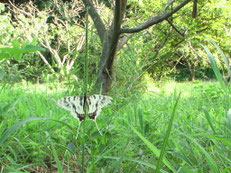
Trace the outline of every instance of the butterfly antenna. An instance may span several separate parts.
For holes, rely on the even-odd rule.
[[[96,120],[94,121],[96,125],[96,127],[101,136],[103,136],[97,124]]]

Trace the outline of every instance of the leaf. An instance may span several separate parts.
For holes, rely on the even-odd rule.
[[[220,83],[222,89],[225,91],[227,91],[227,89],[225,83],[226,82],[228,82],[223,78],[222,74],[221,74],[216,61],[215,57],[213,55],[206,46],[200,45],[203,47],[207,54],[209,58],[211,65],[216,77],[219,82],[219,85]]]
[[[8,112],[14,108],[15,106],[19,101],[21,97],[18,97],[17,100],[8,104],[1,109],[0,110],[0,114],[3,114]]]
[[[19,61],[22,55],[22,52],[20,48],[0,48],[0,51],[7,52],[15,58],[15,60]]]
[[[156,148],[158,147],[156,147],[149,141],[140,133],[134,128],[135,127],[130,126],[133,131],[138,135],[136,136],[140,136],[139,137],[146,145],[158,158],[160,155],[160,151]],[[163,162],[168,168],[174,172],[177,172],[167,159],[164,157],[163,158]]]
[[[211,170],[211,172],[215,173],[219,173],[219,171],[218,166],[214,160],[204,148],[195,140],[191,137],[190,138],[189,134],[185,134],[181,132],[178,133],[180,133],[185,137],[191,141],[197,146],[201,153],[203,153],[205,156],[205,158],[209,167]]]
[[[76,148],[74,144],[72,143],[68,143],[67,148],[74,153],[76,152]]]
[[[17,40],[13,40],[11,43],[14,48],[20,48],[20,42]]]
[[[30,45],[26,45],[23,49],[24,49],[25,53],[28,53],[25,51],[32,52],[41,51],[45,51],[45,49],[41,47],[37,46]]]
[[[140,126],[141,131],[144,132],[144,126],[143,123],[144,125],[143,120],[143,113],[141,108],[139,108],[138,113]]]
[[[204,106],[202,106],[202,108],[206,116],[206,118],[210,126],[214,133],[215,135],[216,133],[215,128],[214,128],[212,120],[210,115],[206,107]]]
[[[201,136],[211,138],[217,140],[221,142],[225,145],[231,149],[231,139],[223,137],[216,136],[209,134],[197,134],[193,136]]]
[[[54,148],[53,143],[51,143],[51,146],[55,160],[56,164],[57,164],[58,172],[59,173],[64,173],[62,166],[57,153],[55,147]]]
[[[226,65],[226,67],[230,77],[231,77],[231,70],[229,66],[229,59],[223,52],[217,44],[211,39],[207,37],[207,38],[216,48],[220,54],[223,58]]]
[[[0,80],[4,78],[5,74],[5,73],[1,68],[0,70]]]
[[[123,156],[122,161],[128,161],[135,162],[135,163],[143,165],[154,169],[156,168],[156,166],[144,161],[136,159],[125,157],[124,158]],[[111,159],[118,160],[122,158],[120,157],[107,156],[103,156],[103,158],[107,159]],[[166,173],[168,173],[166,171],[162,170],[161,171],[161,172]]]
[[[4,56],[3,56],[5,59],[5,56],[10,54],[11,55],[15,58],[15,60],[19,61],[24,53],[27,53],[39,51],[44,51],[45,49],[41,47],[29,45],[27,45],[23,48],[14,48],[16,47],[10,48],[6,47],[4,48],[0,48],[0,51],[5,52]],[[1,60],[1,56],[0,58]]]
[[[0,60],[7,58],[9,58],[11,56],[7,53],[0,53]]]
[[[181,93],[179,93],[176,99],[176,102],[175,102],[171,116],[171,118],[168,124],[168,126],[165,136],[163,144],[161,151],[156,167],[156,171],[155,171],[156,173],[160,172],[160,169],[162,164],[162,160],[163,160],[167,145],[168,140],[169,138],[173,123],[175,116],[176,109],[180,98]],[[176,96],[176,89],[174,93]]]
[[[18,129],[21,125],[25,124],[25,123],[37,120],[47,119],[45,118],[39,118],[35,117],[37,118],[29,118],[19,122],[19,123],[14,124],[14,125],[9,128],[1,135],[0,142],[0,146],[2,146],[2,145],[11,134],[13,132]]]
[[[18,123],[15,124],[9,128],[4,132],[3,133],[0,138],[0,148],[2,145],[11,134],[12,133],[16,130],[22,125],[27,123],[30,122],[38,120],[50,120],[58,122],[65,125],[73,132],[73,128],[69,125],[61,121],[49,118],[39,117],[34,117],[30,118],[23,120]]]
[[[0,4],[0,13],[4,12],[5,10],[5,4],[1,3]]]

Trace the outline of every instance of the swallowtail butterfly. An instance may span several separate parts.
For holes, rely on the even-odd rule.
[[[111,103],[112,99],[111,97],[102,95],[92,95],[90,96],[71,96],[63,98],[60,99],[56,102],[58,106],[67,110],[70,111],[70,112],[72,116],[80,121],[80,124],[84,119],[85,121],[86,116],[85,113],[87,108],[87,110],[89,118],[96,122],[96,118],[98,117],[100,113],[102,108],[106,106],[110,103]],[[100,130],[99,129],[96,123],[96,125],[97,129]],[[99,130],[100,133],[101,135],[101,133]]]

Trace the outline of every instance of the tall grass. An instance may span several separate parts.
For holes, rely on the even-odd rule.
[[[124,98],[119,98],[115,101],[119,103],[123,101],[124,105],[118,110],[114,105],[103,110],[97,121],[100,127],[103,131],[104,136],[99,136],[93,122],[86,120],[84,126],[84,131],[80,132],[77,142],[74,138],[78,124],[67,111],[57,108],[54,102],[49,99],[55,99],[68,94],[65,90],[54,90],[50,87],[43,85],[45,87],[33,85],[26,86],[16,85],[14,87],[2,89],[0,104],[2,108],[10,104],[9,109],[1,114],[2,119],[0,123],[0,139],[1,143],[0,154],[1,172],[81,172],[82,166],[82,139],[85,143],[84,163],[84,171],[89,172],[154,172],[157,167],[159,158],[161,151],[165,153],[162,160],[163,164],[159,172],[229,172],[231,167],[230,150],[231,152],[230,139],[231,129],[227,126],[230,121],[223,113],[225,110],[224,106],[225,102],[220,91],[219,83],[206,83],[200,82],[180,84],[173,82],[159,84],[159,92],[149,93],[142,96],[136,95],[137,99],[133,96],[124,101]],[[173,106],[176,102],[176,98],[174,88],[182,91],[180,102],[178,102],[176,110]],[[173,113],[175,109],[175,117],[172,123],[171,131],[167,130]],[[202,106],[206,107],[207,111],[207,118]],[[165,132],[172,133],[167,138]],[[163,140],[168,139],[167,145]]]
[[[217,59],[215,57],[207,47],[202,45],[202,46],[207,54],[209,58],[211,66],[215,74],[216,78],[218,81],[224,93],[224,97],[226,100],[225,104],[226,112],[227,112],[230,107],[230,92],[231,94],[230,86],[229,82],[226,80],[225,76],[223,76],[219,68],[217,63]],[[229,62],[229,58],[225,55],[219,47],[213,40],[208,38],[208,39],[214,46],[217,50],[217,51],[221,57],[220,59],[222,58],[225,65],[224,67],[225,67],[228,73],[229,78],[231,78],[231,71]]]

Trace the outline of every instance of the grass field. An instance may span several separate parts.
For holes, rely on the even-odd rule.
[[[231,115],[227,115],[230,105],[230,96],[223,93],[218,83],[214,82],[197,82],[180,83],[170,82],[150,84],[148,90],[143,95],[132,93],[127,97],[121,98],[115,95],[111,95],[114,99],[112,104],[104,109],[96,121],[104,136],[99,134],[93,121],[87,120],[82,123],[78,139],[75,139],[78,121],[72,117],[70,113],[58,107],[52,99],[57,99],[69,95],[70,93],[54,84],[32,85],[27,86],[19,84],[14,86],[6,85],[0,85],[0,167],[1,173],[16,172],[93,172],[100,172],[150,173],[155,171],[156,167],[160,168],[160,172],[200,173],[217,172],[227,173],[231,172]],[[181,95],[178,101],[178,95],[181,91]],[[162,159],[158,159],[160,154]]]

